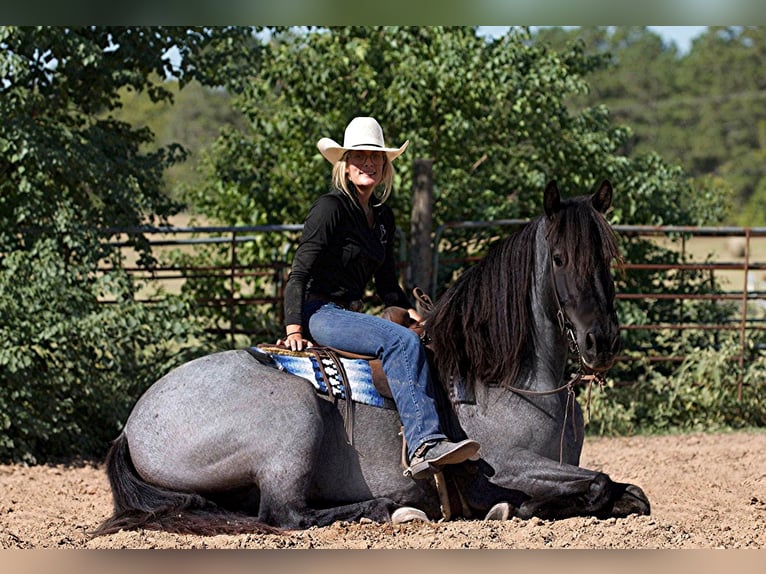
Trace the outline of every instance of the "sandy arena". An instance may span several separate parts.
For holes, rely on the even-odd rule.
[[[506,522],[486,522],[466,520],[430,524],[416,523],[402,525],[340,522],[328,527],[290,532],[280,536],[255,534],[202,537],[150,531],[123,532],[93,539],[87,534],[111,513],[111,497],[103,467],[36,466],[0,466],[0,549],[202,549],[206,548],[235,549],[566,549],[766,549],[766,432],[739,432],[734,433],[618,438],[588,438],[581,462],[584,467],[606,471],[615,479],[641,485],[652,503],[652,515],[615,519],[575,518],[558,521],[512,519]]]

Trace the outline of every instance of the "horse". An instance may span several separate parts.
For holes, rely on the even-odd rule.
[[[572,387],[578,377],[603,378],[621,348],[611,264],[619,255],[617,240],[604,215],[612,204],[612,184],[606,179],[594,193],[563,199],[555,182],[550,182],[543,193],[544,213],[525,224],[523,228],[493,243],[484,258],[470,267],[440,296],[426,316],[424,338],[432,355],[435,393],[450,438],[472,437],[481,443],[478,459],[445,467],[431,480],[415,480],[403,474],[401,426],[397,411],[355,403],[353,441],[348,440],[346,401],[323,399],[305,379],[265,364],[244,348],[213,353],[180,365],[158,380],[140,397],[107,454],[106,468],[113,496],[114,513],[95,530],[95,535],[140,528],[189,533],[278,532],[364,519],[378,522],[445,519],[445,504],[453,517],[505,519],[510,517],[560,519],[576,516],[615,517],[650,513],[649,500],[639,486],[614,481],[605,473],[579,467],[584,435],[584,417]],[[578,360],[578,375],[565,381],[571,350]]]

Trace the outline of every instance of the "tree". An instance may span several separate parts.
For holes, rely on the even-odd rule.
[[[154,102],[170,101],[172,92],[155,79],[173,75],[182,86],[194,78],[206,84],[216,81],[239,57],[256,58],[247,42],[253,31],[246,29],[107,27],[77,27],[0,28],[0,205],[0,428],[0,458],[36,461],[69,454],[97,454],[108,446],[104,436],[115,434],[138,390],[150,383],[175,360],[181,360],[200,331],[184,301],[171,299],[150,309],[132,302],[136,285],[120,270],[121,258],[101,231],[162,221],[177,208],[162,190],[163,171],[185,156],[177,144],[151,150],[152,134],[147,128],[135,129],[110,113],[120,105],[120,90],[145,91]],[[129,238],[147,265],[153,260],[143,235],[139,233]],[[99,270],[99,262],[108,261],[116,270],[105,277]],[[167,52],[174,46],[181,55],[178,61],[171,60]]]
[[[574,105],[586,107],[603,104],[611,111],[615,122],[631,127],[631,134],[621,151],[627,155],[656,153],[666,161],[681,166],[692,180],[692,186],[709,190],[711,181],[715,181],[720,195],[730,200],[729,211],[716,221],[753,225],[766,224],[766,212],[762,199],[764,155],[762,129],[764,121],[764,79],[760,71],[766,58],[763,27],[740,26],[736,27],[711,27],[695,41],[689,53],[682,56],[673,46],[662,45],[660,37],[644,27],[586,27],[569,30],[542,29],[535,38],[560,47],[573,42],[581,42],[587,55],[606,57],[611,64],[588,75],[589,93],[573,98]]]
[[[766,30],[762,27],[710,27],[705,35],[698,38],[681,71],[691,93],[697,113],[697,124],[689,143],[690,169],[692,173],[713,173],[729,181],[733,190],[738,222],[742,224],[766,225],[766,210],[759,191],[765,179],[763,126],[766,119],[766,83],[762,72],[766,59]]]
[[[144,92],[126,89],[120,91],[120,108],[110,111],[114,118],[130,125],[134,128],[149,128],[154,135],[153,140],[143,146],[146,150],[166,147],[175,144],[181,145],[186,153],[184,161],[175,163],[164,171],[164,192],[179,203],[183,203],[184,189],[192,189],[198,185],[200,176],[196,166],[202,151],[210,147],[224,127],[241,123],[241,117],[231,105],[231,93],[218,87],[208,87],[195,80],[181,86],[177,80],[163,80],[162,85],[172,93],[172,101],[155,102]]]
[[[582,42],[572,42],[559,50],[534,40],[526,29],[512,29],[504,36],[489,42],[468,27],[344,27],[306,30],[276,29],[262,48],[262,63],[257,76],[237,74],[237,86],[243,86],[235,102],[249,122],[248,130],[228,130],[204,159],[205,184],[188,197],[206,215],[229,224],[300,223],[310,203],[329,185],[328,166],[313,144],[327,134],[339,139],[344,125],[355,115],[374,115],[382,122],[388,141],[398,144],[408,139],[412,142],[405,157],[397,162],[397,191],[392,198],[400,229],[407,230],[412,159],[432,159],[435,178],[435,224],[456,220],[484,220],[535,215],[541,211],[541,191],[548,179],[557,179],[564,190],[589,191],[604,178],[614,178],[617,188],[615,220],[622,223],[704,223],[716,209],[700,210],[682,170],[651,154],[629,158],[624,154],[631,130],[614,124],[609,111],[603,106],[574,106],[571,101],[592,89],[584,79],[606,64],[603,54],[587,55]],[[445,248],[465,250],[468,239],[461,238]]]
[[[2,97],[0,105],[4,120],[0,130],[0,218],[0,249],[7,250],[29,244],[37,235],[17,233],[27,228],[81,234],[82,222],[92,227],[132,226],[159,221],[173,213],[176,207],[165,195],[161,184],[163,171],[184,157],[184,150],[175,144],[148,152],[142,147],[152,142],[154,134],[146,128],[136,129],[108,113],[120,106],[120,90],[146,92],[153,102],[173,101],[170,89],[152,78],[174,75],[183,86],[194,78],[204,82],[216,81],[226,62],[247,52],[248,31],[169,28],[121,28],[99,27],[75,28],[5,28],[0,30]],[[178,63],[171,60],[167,52],[175,46],[183,57]],[[236,37],[237,52],[222,51]]]

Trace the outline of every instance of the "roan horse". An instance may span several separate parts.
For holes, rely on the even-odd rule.
[[[435,304],[425,323],[436,362],[437,397],[441,397],[446,427],[454,438],[468,436],[481,442],[480,460],[443,468],[442,478],[457,491],[462,516],[565,518],[580,515],[603,517],[650,513],[649,501],[638,486],[613,481],[606,474],[578,467],[584,432],[582,412],[565,377],[569,347],[578,352],[580,368],[597,376],[611,366],[619,347],[619,327],[614,307],[614,287],[610,272],[611,261],[619,256],[615,237],[602,214],[611,206],[612,185],[606,180],[594,194],[563,200],[552,181],[544,192],[544,213],[509,237],[494,244],[485,258],[465,272]],[[136,527],[203,534],[307,528],[344,520],[396,521],[397,510],[415,507],[432,519],[441,517],[445,502],[432,480],[414,480],[402,475],[400,422],[396,411],[356,404],[353,447],[344,429],[344,402],[321,399],[306,380],[260,363],[246,350],[231,350],[200,357],[173,370],[150,387],[138,401],[107,457],[107,471],[114,498],[114,514],[94,532],[98,535]]]

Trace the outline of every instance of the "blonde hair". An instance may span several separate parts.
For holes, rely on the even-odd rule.
[[[347,163],[347,156],[349,152],[345,152],[341,158],[334,164],[332,172],[332,185],[337,189],[341,191],[354,201],[358,201],[350,188],[346,173]],[[383,166],[383,177],[378,187],[383,186],[383,193],[378,197],[379,204],[383,204],[389,197],[391,193],[393,185],[394,171],[393,164],[389,159],[387,154],[384,154],[385,160]]]

